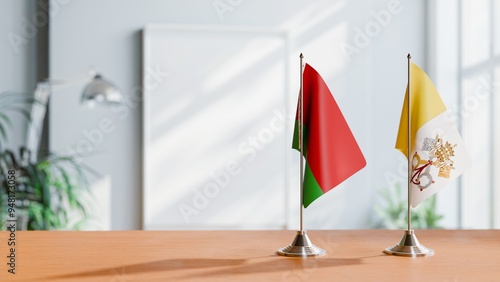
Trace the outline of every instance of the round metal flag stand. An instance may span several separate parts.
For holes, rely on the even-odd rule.
[[[413,230],[406,230],[399,244],[393,246],[385,249],[383,252],[390,255],[405,256],[411,257],[430,256],[434,255],[434,250],[427,248],[421,244],[419,242]]]
[[[302,231],[297,231],[297,235],[292,243],[286,247],[282,248],[277,251],[277,254],[283,256],[303,257],[310,256],[321,256],[326,254],[326,251],[314,245],[310,240],[305,230],[300,230]]]

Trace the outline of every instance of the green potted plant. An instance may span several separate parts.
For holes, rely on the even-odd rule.
[[[376,228],[399,229],[407,229],[407,200],[402,191],[401,185],[398,181],[393,188],[381,190],[379,199],[382,201],[375,205],[375,211],[378,218],[375,226]],[[442,228],[439,222],[443,219],[443,215],[437,213],[437,206],[436,195],[434,195],[411,210],[411,217],[412,227],[416,229],[438,229]]]
[[[9,114],[13,112],[19,113],[31,122],[30,112],[27,108],[35,103],[34,99],[18,94],[6,93],[0,95],[0,197],[2,204],[0,210],[2,227],[10,216],[15,215],[18,219],[18,228],[30,230],[78,229],[88,216],[88,197],[90,193],[87,178],[87,172],[92,171],[87,167],[77,162],[73,156],[66,156],[51,154],[34,162],[30,155],[39,153],[33,152],[22,146],[15,152],[9,149],[4,145],[9,136],[8,132],[13,128],[12,120]],[[9,193],[9,181],[8,176],[15,170],[15,181],[10,183],[14,183],[15,189],[14,193]],[[15,207],[6,204],[12,202],[9,198],[15,198]]]

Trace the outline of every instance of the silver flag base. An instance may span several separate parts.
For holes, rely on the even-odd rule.
[[[292,243],[286,247],[277,250],[277,254],[283,256],[301,257],[316,256],[321,256],[326,254],[326,251],[314,245],[310,240],[305,230],[301,231],[297,231],[297,235]]]
[[[393,246],[385,249],[383,252],[390,255],[405,256],[413,257],[428,256],[434,256],[434,250],[426,247],[420,244],[413,230],[406,230],[399,244]]]

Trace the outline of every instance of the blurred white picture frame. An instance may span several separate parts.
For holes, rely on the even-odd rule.
[[[290,89],[290,46],[287,32],[273,29],[218,26],[166,25],[151,24],[145,27],[143,33],[143,100],[142,104],[143,230],[164,229],[285,229],[287,224],[289,189],[287,181],[290,168],[291,150],[291,137],[294,119],[290,116],[290,94],[295,91]]]

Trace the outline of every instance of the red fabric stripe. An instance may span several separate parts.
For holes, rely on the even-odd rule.
[[[304,136],[307,152],[306,160],[322,191],[327,192],[345,180],[365,166],[366,162],[362,153],[344,117],[326,84],[319,74],[310,66],[306,63],[303,74],[304,116],[304,124],[308,129],[308,136]]]

